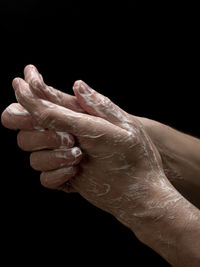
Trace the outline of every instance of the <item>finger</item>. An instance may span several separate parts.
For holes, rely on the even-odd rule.
[[[51,171],[43,172],[41,173],[40,180],[42,185],[50,189],[57,189],[59,188],[68,181],[68,180],[76,175],[78,171],[78,166],[69,166],[71,167],[66,167]]]
[[[116,105],[108,98],[95,91],[84,82],[80,80],[75,82],[73,89],[78,101],[84,110],[86,110],[89,114],[103,118],[116,125],[118,125],[125,129],[130,130],[129,122],[130,123],[132,122],[130,121],[128,113],[127,113]]]
[[[1,116],[1,121],[4,126],[4,127],[15,130],[20,129],[27,130],[31,130],[35,128],[37,128],[36,125],[37,122],[33,119],[29,112],[22,106],[18,103],[13,103],[7,107],[3,112]]]
[[[76,147],[69,149],[59,149],[47,151],[39,151],[31,153],[30,158],[30,164],[32,168],[38,171],[48,171],[58,169],[62,167],[64,167],[76,165],[81,161],[82,155],[80,148]]]
[[[27,151],[35,151],[45,149],[53,149],[65,147],[66,148],[72,148],[74,145],[75,141],[73,136],[67,133],[63,132],[58,132],[46,130],[42,130],[44,131],[20,131],[17,136],[17,141],[18,145],[22,150]]]
[[[86,135],[94,138],[105,135],[104,127],[106,127],[106,134],[113,136],[113,131],[116,131],[116,135],[121,129],[112,124],[105,120],[91,116],[87,114],[78,113],[68,109],[38,98],[37,96],[33,95],[28,84],[23,80],[19,78],[13,79],[13,87],[15,91],[18,101],[24,108],[28,110],[31,115],[36,119],[38,123],[42,128],[51,130],[67,132],[72,134],[76,136],[81,136]]]
[[[81,107],[77,101],[76,97],[62,92],[52,87],[45,84],[42,76],[34,65],[27,65],[24,70],[25,81],[31,86],[31,88],[36,95],[40,98],[47,100],[58,105],[66,107],[72,110],[77,112],[81,112],[85,113],[85,112]]]

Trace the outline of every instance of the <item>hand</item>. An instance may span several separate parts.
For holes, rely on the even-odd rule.
[[[37,121],[32,117],[28,111],[23,108],[19,103],[12,103],[3,113],[1,119],[4,126],[11,129],[21,129],[17,137],[18,145],[23,151],[31,151],[30,162],[32,168],[39,171],[43,171],[43,175],[41,177],[41,182],[45,187],[53,189],[58,189],[62,188],[65,192],[76,192],[72,187],[68,185],[67,181],[76,174],[78,168],[77,164],[81,161],[82,155],[80,148],[74,147],[75,141],[73,136],[64,132],[57,132],[45,130],[38,126]],[[56,100],[59,104],[63,104],[70,108],[85,113],[78,104],[75,97],[68,95],[62,96],[61,92],[50,87],[47,88],[43,81],[43,91],[45,91],[47,96],[43,95],[43,99],[47,97],[52,101],[54,101],[56,95]],[[24,72],[26,80],[30,80],[32,72],[36,72],[38,79],[42,77],[34,66],[30,65],[25,68]],[[35,88],[36,79],[31,79],[33,87]],[[54,170],[49,177],[49,171],[51,171]]]
[[[145,130],[138,119],[121,110],[108,99],[91,89],[84,83],[80,81],[75,83],[74,90],[80,105],[86,110],[99,118],[78,112],[74,112],[44,100],[41,92],[36,88],[30,87],[23,80],[15,79],[13,83],[18,100],[23,106],[16,104],[2,114],[2,122],[7,126],[16,128],[25,127],[30,130],[39,125],[40,129],[46,129],[41,131],[38,139],[39,145],[43,144],[41,132],[46,136],[50,134],[53,136],[50,143],[44,143],[51,148],[57,145],[55,132],[69,132],[77,137],[78,145],[83,148],[84,158],[81,162],[79,171],[70,182],[76,190],[93,204],[111,213],[121,222],[133,230],[137,237],[143,242],[155,250],[169,262],[174,265],[180,264],[195,263],[199,264],[199,211],[178,193],[168,181],[163,171],[159,155]],[[37,132],[32,131],[24,139],[24,143]],[[64,94],[60,99],[75,98]],[[68,102],[58,100],[60,104],[68,105]],[[51,174],[55,171],[49,171],[49,177],[56,178]],[[54,88],[52,93],[58,93]],[[76,110],[76,103],[72,108]],[[15,116],[16,122],[12,121]],[[21,136],[26,133],[20,132]],[[6,119],[10,117],[10,122]]]
[[[77,164],[81,161],[82,157],[82,153],[79,147],[73,147],[74,143],[74,139],[72,135],[66,133],[60,132],[50,131],[44,130],[42,131],[21,131],[18,135],[18,144],[23,150],[28,151],[32,151],[30,158],[30,163],[33,169],[43,172],[41,176],[41,181],[44,186],[50,189],[61,189],[66,192],[76,192],[72,187],[68,185],[67,181],[75,175],[77,174],[78,168]]]
[[[106,98],[89,88],[82,82],[76,82],[74,86],[74,91],[80,102],[93,112],[100,116],[97,118],[87,114],[82,114],[57,105],[42,99],[37,96],[29,85],[21,79],[14,79],[13,84],[19,103],[26,109],[42,128],[57,131],[69,132],[75,136],[85,156],[84,160],[80,164],[80,168],[79,172],[70,182],[75,189],[83,196],[95,205],[109,212],[129,227],[132,222],[144,207],[143,202],[154,198],[156,189],[164,185],[171,190],[170,185],[163,172],[160,158],[158,153],[147,134],[138,120],[129,121],[125,113]]]
[[[31,154],[30,160],[31,166],[36,170],[46,171],[51,170],[55,165],[58,160],[55,156],[57,152],[52,154],[49,149],[54,149],[59,148],[60,145],[67,147],[73,147],[69,143],[68,144],[70,137],[74,144],[73,136],[66,133],[55,133],[46,129],[45,131],[40,131],[41,127],[38,126],[37,122],[24,107],[17,103],[13,103],[3,112],[2,117],[2,122],[5,127],[12,129],[19,129],[21,130],[18,135],[18,144],[20,148],[26,151],[37,151],[45,149],[45,153],[42,151],[40,154],[39,152]],[[47,86],[44,82],[42,76],[38,71],[33,65],[28,65],[24,70],[25,81],[29,84],[36,95],[57,104],[68,108],[81,113],[87,113],[81,106],[76,97],[60,92],[62,91],[57,90],[50,86]],[[57,184],[50,184],[50,180],[49,183],[42,184],[50,188],[58,189]],[[46,161],[41,159],[48,154],[48,165],[44,162]],[[128,120],[134,119],[135,117],[126,113]],[[36,154],[38,158],[37,165],[35,162]],[[65,144],[59,143],[66,140]],[[61,165],[57,164],[58,169]],[[62,136],[62,140],[58,137]],[[61,161],[60,164],[64,164]],[[87,109],[87,106],[84,107]]]
[[[32,65],[27,65],[24,71],[25,80],[31,87],[34,92],[37,96],[47,100],[58,105],[63,106],[77,112],[86,113],[88,112],[90,115],[90,109],[81,102],[81,98],[78,99],[74,96],[67,94],[55,89],[52,87],[45,84],[42,75],[38,71],[36,67]],[[22,149],[27,150],[26,145],[29,141],[30,138],[35,139],[36,138],[42,147],[43,135],[41,134],[41,141],[39,141],[40,137],[40,134],[34,130],[40,130],[40,127],[38,127],[37,122],[29,113],[25,108],[18,103],[13,103],[3,112],[2,117],[2,124],[6,127],[10,129],[18,129],[23,130],[19,133],[20,139],[24,141],[19,144]],[[152,141],[157,148],[162,158],[163,165],[165,168],[166,173],[169,180],[173,180],[176,173],[168,163],[168,159],[164,154],[162,146],[158,140],[160,134],[160,130],[161,126],[158,122],[151,120],[147,118],[137,117],[133,115],[126,113],[126,116],[130,122],[136,118],[142,123],[145,130],[150,137]],[[50,149],[52,145],[54,146],[55,140],[52,140],[52,132],[50,134],[50,138],[54,144],[49,143],[46,149]],[[29,151],[38,150],[38,147],[31,147]],[[29,135],[23,132],[25,131],[30,131]],[[46,136],[48,136],[48,132],[46,129]],[[94,115],[94,111],[92,114]]]
[[[174,161],[175,156],[174,153],[181,154],[182,148],[180,152],[174,151],[175,146],[182,147],[187,139],[182,141],[182,138],[179,133],[173,133],[172,129],[158,122],[145,118],[133,116],[133,115],[126,113],[125,115],[130,122],[136,118],[143,124],[145,130],[161,155],[165,174],[172,183],[185,197],[189,199],[198,206],[199,204],[199,196],[197,188],[195,186],[191,186],[191,179],[192,171],[189,176],[187,170],[190,165],[185,165],[185,161],[181,162],[180,160]],[[25,79],[30,85],[35,94],[49,101],[68,108],[78,112],[95,114],[88,106],[84,104],[80,97],[79,98],[60,92],[62,91],[57,90],[52,87],[45,84],[41,75],[35,67],[29,64],[25,69],[24,72]],[[34,119],[18,102],[10,105],[4,112],[2,115],[2,123],[7,127],[13,129],[19,129],[23,130],[19,134],[18,141],[19,145],[22,149],[27,150],[26,144],[30,144],[30,139],[37,139],[41,146],[44,138],[42,133],[37,133],[34,129],[39,129],[37,123]],[[49,139],[53,141],[52,146],[50,141],[46,147],[49,150],[55,144],[56,140],[52,140],[53,137],[51,131]],[[198,168],[193,175],[196,182],[198,175]],[[59,187],[47,184],[46,186],[56,189]],[[33,147],[28,151],[38,150],[38,147]],[[52,163],[57,159],[51,156]],[[46,138],[48,135],[47,129],[45,132]],[[25,134],[27,130],[29,130],[29,134]],[[189,181],[184,183],[182,177],[184,177],[184,181]],[[51,162],[49,162],[49,166],[51,166]],[[189,156],[192,153],[188,152]],[[171,142],[167,141],[171,139]]]

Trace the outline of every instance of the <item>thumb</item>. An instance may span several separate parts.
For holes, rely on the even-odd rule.
[[[107,97],[97,92],[90,87],[84,82],[80,80],[74,83],[73,89],[79,103],[82,108],[90,114],[96,116],[103,118],[112,123],[123,128],[128,129],[130,128],[128,124],[132,122],[130,121],[129,117],[129,114],[127,113],[116,105]]]

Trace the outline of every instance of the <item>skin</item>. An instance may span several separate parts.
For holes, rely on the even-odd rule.
[[[78,146],[82,149],[84,157],[80,163],[80,168],[78,172],[65,179],[65,183],[57,183],[55,187],[68,192],[69,187],[73,188],[94,205],[112,214],[121,222],[132,230],[140,240],[154,249],[159,253],[169,262],[175,266],[195,266],[199,266],[200,260],[198,251],[200,246],[199,240],[200,234],[200,212],[177,191],[168,180],[164,172],[160,155],[140,121],[135,117],[130,120],[128,114],[115,105],[107,98],[97,93],[81,81],[75,82],[74,89],[76,97],[82,108],[90,114],[76,112],[61,104],[66,103],[64,99],[53,96],[46,88],[42,88],[37,85],[31,86],[22,79],[17,78],[12,82],[18,101],[29,113],[34,123],[29,124],[30,128],[26,130],[32,130],[36,125],[51,132],[67,132],[75,136]],[[48,172],[44,171],[41,176],[41,182],[45,185],[50,180],[49,184],[58,176],[61,181],[62,172],[58,174],[58,169],[54,168]],[[36,77],[27,69],[24,77]],[[5,125],[7,113],[2,114],[2,121]],[[20,132],[22,137],[18,137],[18,142],[22,143],[24,132]],[[37,157],[43,158],[42,153],[47,151],[39,151]],[[37,76],[34,82],[43,82]],[[50,95],[45,94],[51,94],[52,102],[46,100]],[[33,133],[29,131],[29,137]]]
[[[200,143],[198,139],[179,132],[172,128],[156,121],[145,118],[133,116],[133,115],[126,113],[125,115],[130,122],[136,118],[140,121],[151,140],[158,150],[161,157],[165,174],[176,189],[186,198],[195,205],[200,208],[200,197],[199,193],[200,187],[200,181],[199,177],[200,169],[200,156],[199,158]],[[4,126],[10,129],[19,129],[21,130],[18,136],[18,143],[21,149],[28,151],[41,150],[41,148],[45,149],[58,148],[57,140],[58,138],[55,133],[46,129],[44,138],[44,132],[40,132],[34,130],[38,128],[37,121],[18,103],[13,103],[2,113],[2,122]],[[88,113],[92,115],[99,116],[99,114],[85,104],[81,97],[72,96],[55,89],[52,87],[45,84],[41,75],[38,71],[36,67],[32,65],[28,65],[24,70],[24,76],[25,80],[31,87],[38,96],[58,105],[66,107],[74,111],[84,113]],[[51,158],[52,162],[58,161],[52,154]],[[107,121],[108,117],[106,114],[105,118]],[[41,158],[41,169],[43,162]],[[34,141],[33,146],[29,145]],[[48,138],[49,142],[45,143]],[[40,153],[36,156],[40,157]],[[51,160],[48,164],[51,165]]]

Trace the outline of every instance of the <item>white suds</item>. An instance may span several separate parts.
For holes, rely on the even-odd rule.
[[[45,131],[45,129],[39,126],[34,126],[34,129],[38,131]]]
[[[81,137],[92,138],[92,139],[99,138],[105,135],[105,132],[104,134],[94,135],[82,135],[78,134],[77,136]]]
[[[72,148],[71,152],[72,154],[75,158],[81,155],[82,154],[81,150],[77,147],[73,147],[75,148]]]
[[[41,99],[40,98],[41,103],[45,106],[49,108],[55,108],[55,104],[52,104],[51,102]]]
[[[105,192],[101,193],[98,193],[97,195],[98,197],[103,196],[109,193],[110,192],[110,188],[111,188],[110,184],[108,184],[104,183],[103,185],[105,188]]]
[[[74,143],[72,139],[71,139],[69,134],[65,132],[61,132],[57,131],[56,133],[61,139],[61,146],[67,145],[69,146],[73,146]]]

